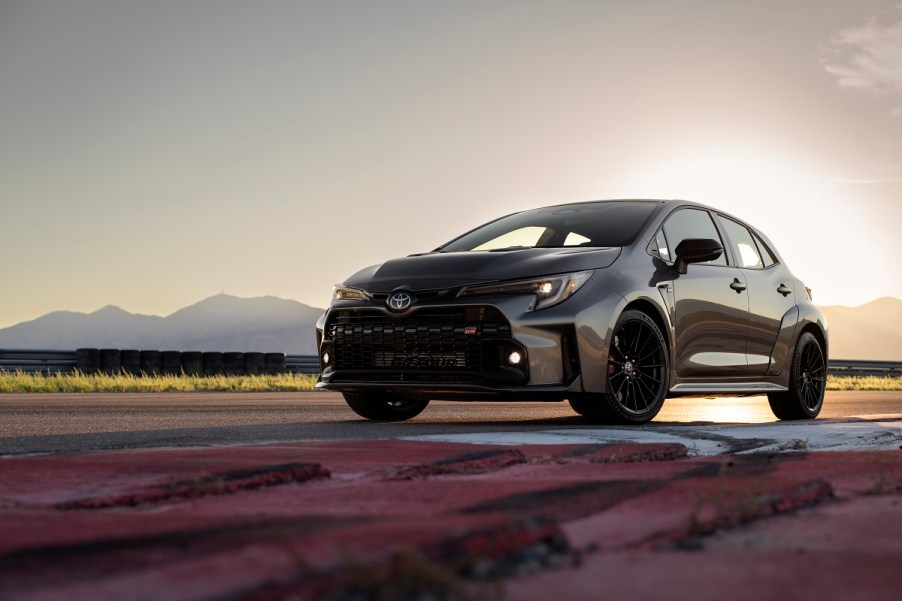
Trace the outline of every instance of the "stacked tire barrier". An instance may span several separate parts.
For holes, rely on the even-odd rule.
[[[164,375],[178,375],[182,372],[181,355],[181,351],[161,351],[161,373]]]
[[[120,360],[122,371],[132,375],[140,375],[142,371],[141,356],[141,352],[137,350],[126,349],[120,351]]]
[[[91,348],[81,348],[76,350],[75,364],[74,368],[83,373],[95,373],[100,371],[100,350]]]
[[[140,356],[140,372],[149,375],[159,375],[162,371],[162,361],[160,351],[152,350],[144,350],[139,352]]]
[[[284,353],[272,352],[264,353],[264,368],[267,373],[282,373],[287,371],[287,357]],[[311,373],[317,373],[319,370],[318,360],[314,369]]]
[[[122,372],[121,363],[121,351],[118,349],[100,349],[100,372],[111,374],[116,374]]]
[[[204,374],[203,367],[203,352],[181,352],[181,369],[186,375],[193,376],[199,376]]]
[[[224,373],[223,352],[203,352],[203,365],[204,375],[211,376]]]
[[[75,350],[73,363],[70,358],[65,364],[66,368],[55,371],[70,371],[74,369],[87,374],[101,373],[112,374],[126,373],[133,375],[179,375],[183,374],[191,376],[248,375],[276,374],[289,372],[300,373],[308,373],[287,368],[286,354],[282,353],[244,352],[220,352],[133,350],[83,348]],[[0,370],[5,368],[0,360]]]

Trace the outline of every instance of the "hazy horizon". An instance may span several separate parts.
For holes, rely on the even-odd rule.
[[[111,303],[133,313],[164,315],[221,292],[244,297],[272,295],[319,307],[327,305],[332,286],[366,265],[433,248],[488,219],[531,207],[604,198],[685,198],[709,204],[749,221],[770,236],[792,271],[813,289],[817,305],[857,306],[885,296],[902,298],[902,264],[892,253],[902,218],[902,4],[897,0],[713,1],[439,1],[233,2],[6,0],[0,4],[0,247],[4,252],[4,292],[0,299],[0,329],[57,310],[91,312]]]
[[[317,354],[313,326],[322,309],[299,304],[296,300],[273,297],[242,298],[219,294],[199,301],[172,314],[164,316],[133,314],[125,309],[108,305],[90,313],[72,312],[56,312],[7,328],[0,328],[0,349],[75,349],[79,348],[172,349],[200,351],[283,352],[291,354]],[[898,323],[902,315],[902,298],[883,297],[862,307],[827,306],[822,308],[830,327],[830,355],[835,359],[885,361],[895,361],[902,358],[902,330],[887,328],[887,324]]]
[[[182,310],[215,298],[219,296],[225,296],[242,300],[275,299],[281,301],[294,301],[313,309],[325,309],[327,305],[311,305],[295,299],[271,295],[249,296],[239,296],[220,293],[196,300],[165,314],[153,313],[144,313],[133,311],[126,307],[108,303],[104,305],[91,309],[80,311],[61,309],[54,310],[36,317],[38,319],[52,313],[64,312],[88,315],[100,312],[109,308],[119,309],[136,316],[149,317],[159,317],[166,318]],[[886,296],[868,301],[859,305],[826,305],[815,303],[816,305],[827,308],[856,309],[870,304],[888,300],[902,303],[902,298]],[[35,320],[31,319],[9,325],[20,325]],[[10,326],[1,325],[0,325],[0,330]]]

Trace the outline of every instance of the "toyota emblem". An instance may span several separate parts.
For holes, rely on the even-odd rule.
[[[413,303],[414,299],[411,293],[404,292],[397,292],[389,296],[388,303],[389,308],[395,311],[403,311],[410,307]]]

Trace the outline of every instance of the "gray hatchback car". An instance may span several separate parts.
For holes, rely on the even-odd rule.
[[[576,412],[597,423],[644,423],[654,418],[669,395],[736,396],[766,394],[775,415],[781,419],[815,418],[821,409],[825,390],[828,340],[825,316],[812,303],[811,292],[788,269],[765,234],[719,210],[686,201],[612,200],[553,206],[508,215],[470,231],[431,252],[396,259],[360,271],[335,288],[332,304],[316,324],[321,373],[317,387],[341,391],[350,407],[363,417],[375,420],[404,420],[418,415],[432,399],[568,401]]]

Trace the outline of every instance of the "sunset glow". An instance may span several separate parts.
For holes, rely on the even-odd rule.
[[[0,328],[59,309],[91,312],[110,303],[134,312],[163,315],[221,291],[240,296],[274,295],[325,307],[334,284],[360,268],[401,255],[431,250],[472,227],[514,211],[555,204],[609,198],[686,198],[722,208],[767,232],[790,267],[814,290],[817,304],[858,305],[883,296],[902,297],[902,264],[893,253],[902,217],[902,11],[898,0],[717,2],[712,0],[621,2],[522,1],[279,3],[127,3],[13,0],[0,8],[0,79],[5,87],[0,117],[0,240],[7,283],[0,301]]]
[[[850,290],[847,279],[837,277],[837,273],[859,273],[864,268],[883,274],[898,272],[891,255],[884,253],[868,254],[868,266],[862,266],[862,258],[856,253],[837,253],[833,241],[842,241],[843,245],[855,249],[875,248],[873,217],[857,206],[854,191],[838,184],[830,174],[818,172],[816,166],[804,163],[800,157],[786,156],[769,149],[717,147],[712,144],[705,148],[689,149],[677,156],[650,163],[628,177],[622,188],[636,190],[648,197],[672,197],[698,200],[730,212],[765,230],[789,265],[816,291],[821,304],[841,303],[862,304],[874,298],[875,289]],[[798,227],[805,223],[811,224],[808,229]]]

